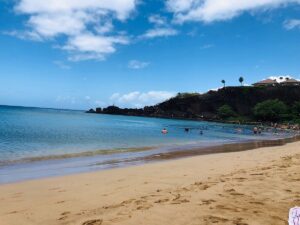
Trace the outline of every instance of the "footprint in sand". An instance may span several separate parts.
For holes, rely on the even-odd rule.
[[[230,194],[230,195],[237,196],[244,196],[244,194],[238,192],[234,189],[229,189],[224,191]]]
[[[67,219],[69,214],[72,212],[67,211],[65,212],[64,212],[60,214],[61,216],[61,217],[57,219],[61,221],[62,220],[63,220]]]
[[[224,205],[216,205],[215,208],[219,210],[224,210],[237,213],[237,212],[241,212],[242,210],[243,209],[229,207]]]
[[[214,201],[216,200],[210,199],[208,200],[202,200],[201,204],[199,205],[209,205],[217,201]]]
[[[205,190],[211,187],[212,186],[210,186],[207,184],[205,184],[201,182],[195,182],[194,185],[196,186],[201,190]]]
[[[171,201],[175,201],[177,200],[182,196],[179,194],[177,194],[173,197],[176,197]]]
[[[60,221],[67,219],[67,216],[63,216],[57,219],[59,220]]]
[[[98,219],[94,219],[96,220],[90,220],[86,221],[83,223],[81,224],[84,225],[101,225],[103,221],[104,220]]]
[[[151,208],[153,206],[150,204],[148,205],[142,205],[137,207],[136,210],[147,210]]]
[[[253,173],[249,175],[253,176],[260,176],[265,174],[263,173]]]
[[[240,182],[241,182],[247,179],[248,178],[240,177],[236,177],[238,178],[233,178],[236,180]]]
[[[66,202],[64,201],[60,201],[56,202],[56,204],[61,204]]]
[[[167,199],[160,199],[154,202],[155,203],[164,203],[169,201],[169,199],[165,198]]]
[[[122,205],[129,204],[135,201],[135,199],[128,199],[130,200],[126,200],[121,203]]]
[[[187,203],[191,202],[187,199],[179,199],[175,201],[172,201],[171,205],[172,204],[178,204]]]
[[[208,224],[218,223],[222,223],[230,221],[229,220],[225,218],[214,216],[206,216],[203,218],[205,222],[208,222]]]
[[[227,178],[220,178],[220,180],[219,178],[220,182],[225,182],[231,179]]]
[[[266,205],[262,202],[258,202],[252,201],[248,203],[252,204],[261,205]]]
[[[111,205],[105,206],[102,207],[105,209],[112,209],[119,208],[125,206],[134,202],[137,204],[140,204],[144,202],[144,200],[140,200],[131,199],[127,200],[126,200],[118,204]]]
[[[17,214],[19,212],[17,211],[13,211],[8,213],[6,214]]]
[[[262,167],[261,170],[268,170],[272,169],[272,167]]]
[[[241,220],[244,220],[242,218],[238,218],[233,221],[235,223],[233,224],[240,225],[248,225],[248,223],[245,223]]]

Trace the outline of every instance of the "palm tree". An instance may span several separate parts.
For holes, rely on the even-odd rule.
[[[240,76],[239,81],[241,84],[242,87],[243,85],[244,79],[245,78],[241,77]]]
[[[225,89],[226,82],[227,81],[223,80],[221,82],[224,86]]]

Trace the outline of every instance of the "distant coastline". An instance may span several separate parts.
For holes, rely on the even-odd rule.
[[[82,109],[78,109],[62,108],[47,107],[37,106],[30,106],[18,105],[14,105],[0,104],[0,107],[4,107],[17,108],[32,109],[36,109],[53,110],[59,110],[72,111],[76,111],[83,112],[86,111]]]
[[[163,118],[174,119],[182,119],[229,123],[257,125],[262,124],[272,125],[272,123],[285,124],[291,124],[296,125],[295,129],[299,129],[300,119],[300,86],[241,86],[239,87],[225,87],[215,91],[210,91],[204,94],[192,93],[180,93],[175,97],[154,106],[147,106],[143,108],[136,109],[128,108],[120,108],[116,106],[110,106],[105,108],[88,109],[87,113],[135,116],[139,116]]]

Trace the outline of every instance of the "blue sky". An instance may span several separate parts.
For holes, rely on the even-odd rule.
[[[51,0],[47,1],[33,0],[0,0],[0,104],[79,109],[115,104],[124,107],[140,107],[162,101],[179,92],[202,92],[221,86],[220,80],[225,79],[228,85],[238,85],[238,76],[243,76],[247,85],[270,76],[287,75],[300,79],[300,0],[222,0],[150,0]]]

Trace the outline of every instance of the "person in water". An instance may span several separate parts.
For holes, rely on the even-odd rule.
[[[258,134],[262,134],[262,128],[259,127],[258,130]]]
[[[189,132],[189,128],[185,128],[185,132]]]
[[[258,132],[258,128],[256,127],[253,128],[253,133],[256,135]]]
[[[203,131],[201,130],[199,134],[202,135],[203,135]]]
[[[161,132],[163,134],[167,134],[168,132],[169,131],[165,128],[163,128]]]

